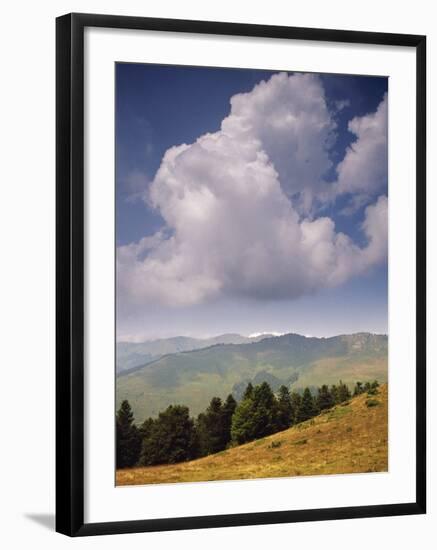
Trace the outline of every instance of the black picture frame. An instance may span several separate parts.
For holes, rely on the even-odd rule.
[[[229,23],[88,14],[67,14],[56,19],[56,195],[56,271],[57,281],[56,302],[56,531],[71,536],[78,536],[265,524],[418,514],[426,512],[426,264],[426,125],[426,36]],[[85,27],[98,27],[222,35],[400,46],[414,48],[416,52],[416,121],[416,231],[416,328],[416,498],[414,502],[334,508],[155,519],[99,523],[84,523],[84,31]]]

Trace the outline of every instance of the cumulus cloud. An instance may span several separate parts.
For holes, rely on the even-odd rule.
[[[349,129],[357,138],[349,147],[344,158],[337,167],[338,181],[336,188],[336,194],[353,193],[357,195],[374,196],[387,185],[388,153],[387,140],[388,142],[387,129],[388,124],[387,117],[387,97],[386,94],[375,112],[361,117],[354,117],[349,123]]]
[[[235,95],[231,100],[231,113],[222,123],[222,132],[235,141],[255,141],[259,148],[265,152],[277,171],[283,189],[290,197],[298,194],[299,204],[295,204],[305,212],[310,209],[313,199],[327,187],[324,177],[332,165],[329,155],[329,151],[334,142],[336,124],[328,108],[322,83],[315,74],[297,74],[292,76],[283,73],[272,76],[268,81],[261,82],[251,92]]]
[[[378,263],[385,257],[387,236],[387,199],[383,196],[366,209],[362,230],[368,241],[364,247],[359,247],[346,234],[337,232],[332,218],[308,216],[313,200],[330,191],[323,175],[332,167],[329,155],[335,125],[328,111],[321,82],[316,76],[279,74],[256,86],[251,92],[234,96],[231,100],[231,110],[218,132],[202,135],[195,143],[176,146],[167,150],[150,188],[149,202],[165,220],[165,229],[153,236],[117,249],[117,278],[119,303],[126,307],[147,303],[157,303],[175,306],[192,305],[223,296],[243,296],[256,299],[296,298],[323,288],[338,285]],[[363,144],[357,148],[368,153],[372,149],[367,142],[372,118],[351,121],[351,127]],[[343,163],[351,164],[348,151]],[[346,180],[339,181],[337,186],[346,185]]]

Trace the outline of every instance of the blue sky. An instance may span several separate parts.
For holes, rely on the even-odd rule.
[[[178,335],[208,336],[224,332],[251,333],[269,331],[324,335],[358,331],[387,332],[386,196],[387,192],[386,78],[338,75],[307,75],[243,69],[224,69],[131,64],[116,64],[116,165],[117,339],[137,340]]]

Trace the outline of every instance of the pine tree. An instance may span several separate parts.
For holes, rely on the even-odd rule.
[[[215,453],[224,449],[227,443],[225,435],[224,416],[221,399],[217,397],[213,397],[208,407],[204,413],[199,414],[196,424],[196,428],[200,455],[203,456]]]
[[[192,459],[196,456],[197,452],[196,445],[196,437],[193,420],[189,416],[189,411],[188,407],[179,405],[170,405],[165,411],[160,413],[158,417],[154,422],[149,437],[144,440],[141,457],[141,462],[143,465],[166,464],[170,464]]]
[[[132,467],[137,463],[140,455],[141,447],[141,436],[140,432],[134,423],[134,416],[128,400],[124,400],[121,404],[116,416],[116,456],[117,468]]]
[[[246,397],[239,403],[232,418],[231,435],[232,441],[240,444],[269,435],[277,431],[278,419],[278,405],[275,397],[268,383],[264,382],[254,388],[249,385],[245,393]]]
[[[254,390],[252,383],[249,382],[244,392],[243,396],[243,400],[247,398],[253,398],[253,394]]]
[[[278,431],[278,406],[277,401],[271,388],[267,382],[264,382],[254,388],[254,411],[253,422],[254,438],[256,439],[264,437]]]
[[[140,434],[142,439],[149,437],[154,423],[154,419],[150,417],[144,421],[141,425],[139,429]]]
[[[310,390],[307,386],[303,393],[302,400],[299,408],[297,412],[296,421],[301,422],[305,421],[311,418],[317,414],[316,406],[312,395]]]
[[[224,403],[222,409],[222,413],[223,417],[222,422],[222,428],[223,430],[222,439],[223,449],[227,446],[231,440],[231,434],[232,418],[235,412],[237,405],[237,403],[232,394],[229,394]]]
[[[255,411],[255,405],[252,397],[245,397],[237,406],[235,412],[232,418],[231,431],[231,439],[234,443],[241,444],[251,441],[255,439],[254,424],[253,419]]]
[[[207,426],[209,434],[209,454],[221,451],[224,448],[223,443],[223,418],[222,403],[221,399],[217,397],[213,397],[207,409],[206,410],[205,417],[207,421]]]
[[[291,394],[292,419],[293,424],[297,422],[297,419],[298,411],[300,407],[302,399],[302,397],[297,391],[293,391]]]
[[[338,386],[338,395],[337,400],[338,398],[338,403],[341,403],[346,401],[351,398],[351,393],[347,385],[340,380]]]
[[[319,411],[325,410],[331,408],[334,404],[334,400],[329,390],[328,386],[324,384],[319,389],[318,387],[317,403]]]
[[[278,429],[282,430],[286,429],[291,426],[293,418],[293,410],[291,398],[288,388],[284,384],[279,388],[278,397]]]
[[[357,381],[354,389],[353,396],[357,396],[363,393],[364,391],[363,385],[361,381]]]
[[[339,393],[337,385],[332,385],[330,391],[334,404],[338,404],[339,402]]]
[[[196,456],[201,457],[206,456],[209,451],[209,441],[208,424],[205,413],[201,412],[197,417],[195,421],[195,440]]]

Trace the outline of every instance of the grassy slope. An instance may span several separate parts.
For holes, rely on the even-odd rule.
[[[354,386],[357,380],[362,380],[363,382],[377,380],[381,383],[387,382],[387,357],[373,357],[359,358],[342,357],[338,358],[327,358],[318,360],[311,365],[303,372],[294,386],[302,388],[306,386],[320,386],[322,383],[327,384],[337,384],[340,379],[351,386]]]
[[[117,471],[117,485],[134,485],[160,483],[280,477],[369,472],[382,472],[388,470],[388,458],[387,439],[388,435],[387,398],[387,384],[380,387],[378,395],[370,398],[365,394],[352,399],[349,404],[337,406],[313,419],[284,431],[254,442],[194,461],[172,465],[127,469]],[[378,401],[378,406],[368,407],[366,403],[369,398]]]

